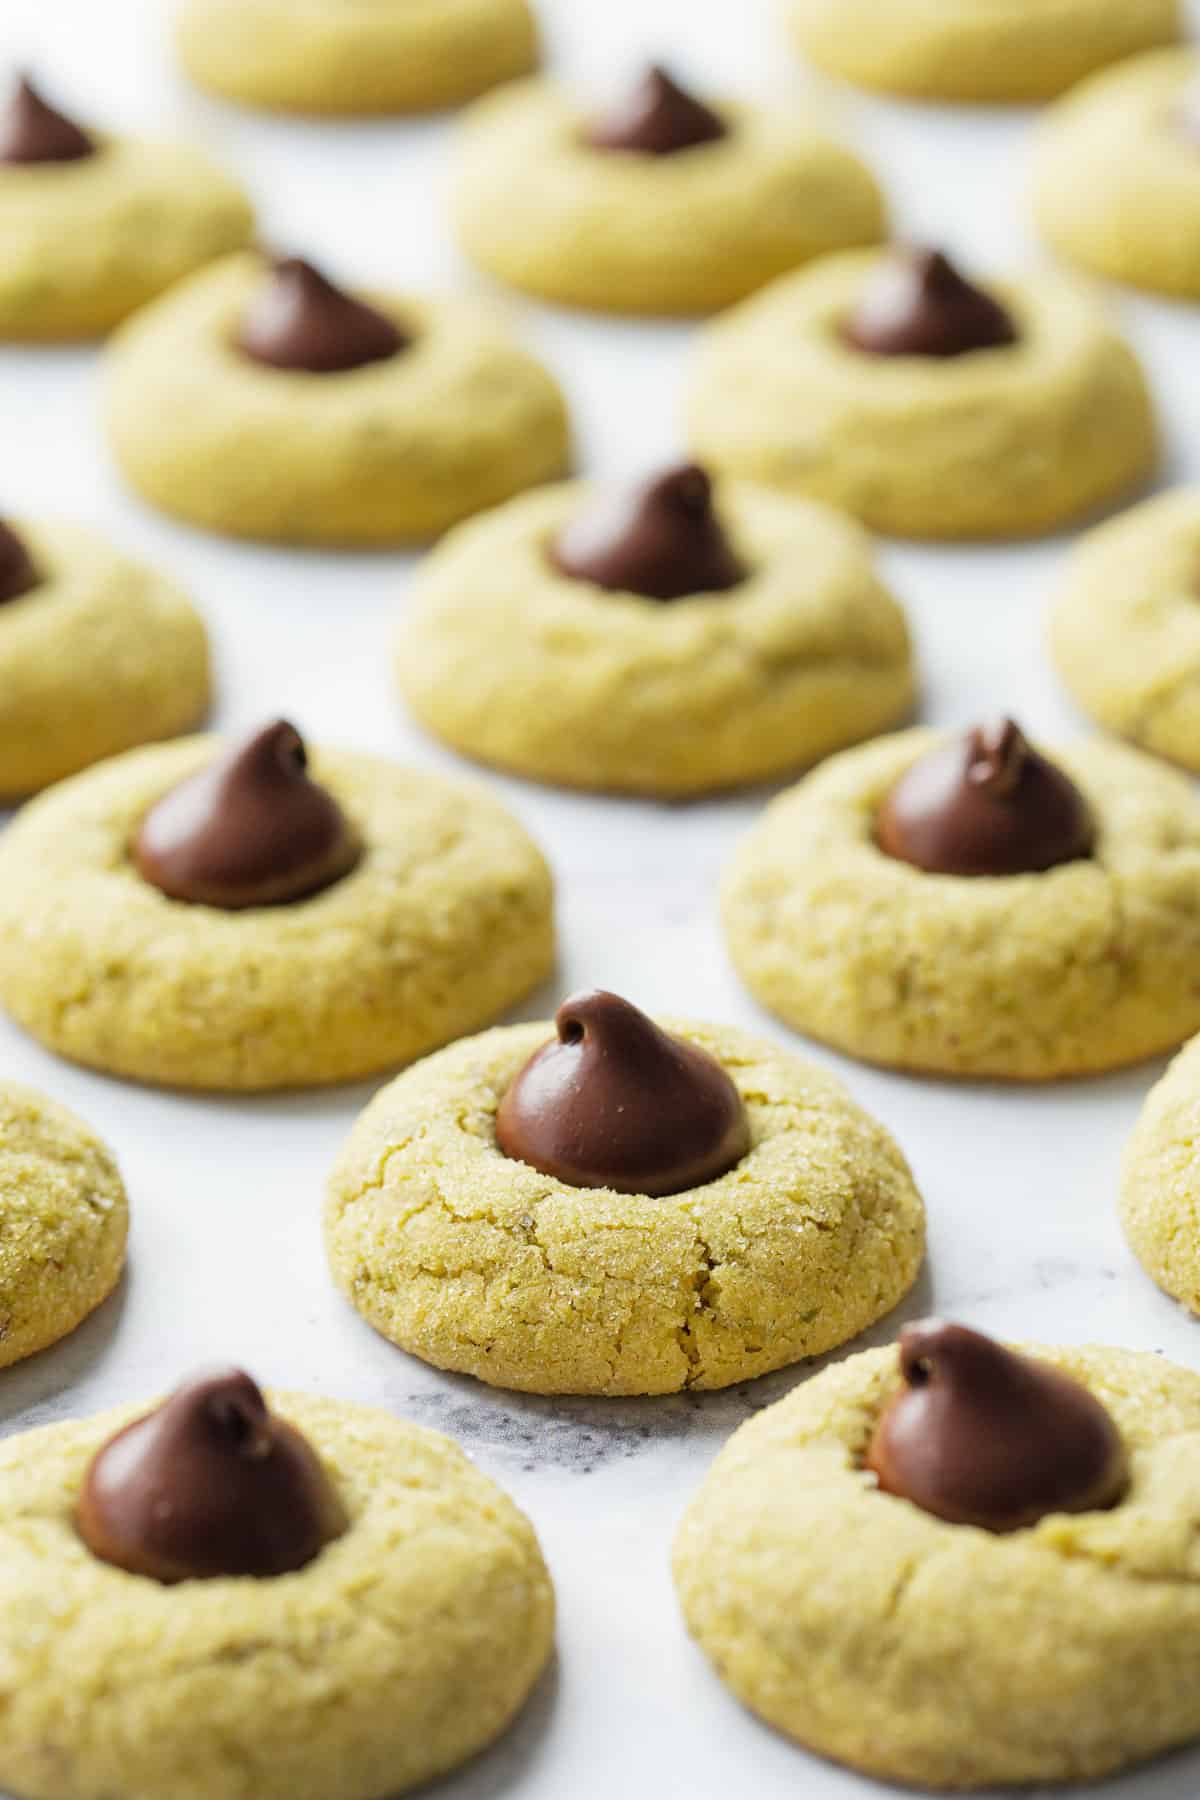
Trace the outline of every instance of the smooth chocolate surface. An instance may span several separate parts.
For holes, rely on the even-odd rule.
[[[1049,1513],[1088,1511],[1110,1507],[1122,1497],[1129,1477],[1123,1441],[1109,1413],[1086,1388],[1044,1363],[1021,1355],[964,1326],[929,1319],[906,1327],[900,1338],[900,1369],[904,1385],[879,1418],[866,1460],[885,1491],[905,1498],[939,1518],[1000,1533],[1028,1527]]]
[[[732,548],[714,508],[711,482],[704,470],[695,465],[684,465],[642,484],[598,496],[560,531],[551,548],[551,559],[562,574],[606,588],[667,602],[691,595],[729,590],[745,579],[747,571]]]
[[[40,585],[40,578],[24,543],[10,527],[0,520],[0,604],[19,598]]]
[[[901,778],[884,801],[876,822],[876,841],[886,854],[932,873],[966,876],[998,876],[1038,872],[1091,855],[1095,833],[1090,808],[1077,787],[1061,769],[1033,749],[1013,720],[1003,719],[945,743],[918,760]]]
[[[237,339],[238,347],[253,360],[278,369],[321,374],[341,373],[388,359],[407,347],[409,341],[389,318],[338,288],[311,264],[297,257],[276,261],[244,314]]]
[[[843,329],[843,337],[853,347],[871,356],[901,356],[949,359],[976,351],[1014,344],[1019,334],[1009,313],[992,296],[971,284],[943,254],[933,250],[895,250],[876,269]]]
[[[180,1388],[159,1408],[122,1430],[98,1451],[87,1471],[76,1511],[79,1532],[94,1555],[118,1567],[163,1583],[237,1576],[272,1577],[302,1568],[348,1527],[345,1510],[320,1459],[300,1433],[269,1411],[261,1392],[249,1375],[233,1369],[200,1376]]]
[[[589,123],[584,135],[589,146],[600,150],[660,156],[670,155],[726,137],[728,127],[719,115],[687,91],[661,65],[652,65],[633,88],[609,110]]]
[[[749,1150],[749,1127],[741,1098],[724,1068],[703,1049],[666,1033],[628,1001],[600,989],[569,997],[556,1014],[557,1038],[539,1050],[520,1072],[502,1099],[496,1122],[497,1141],[505,1154],[574,1187],[607,1187],[625,1193],[663,1196],[708,1183],[735,1165]]]
[[[18,79],[0,112],[0,164],[46,164],[81,160],[95,153],[95,145],[86,132],[69,118],[49,105],[26,75]]]
[[[333,796],[308,776],[305,746],[294,726],[280,719],[241,742],[168,793],[147,813],[134,840],[133,855],[141,876],[172,898],[229,910],[294,902],[330,885],[349,872],[361,857],[362,844]]]

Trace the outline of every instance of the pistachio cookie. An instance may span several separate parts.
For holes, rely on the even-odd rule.
[[[1100,724],[1146,749],[1200,772],[1200,489],[1176,490],[1147,501],[1089,534],[1072,553],[1067,574],[1050,614],[1050,644],[1060,675],[1075,699]]]
[[[689,409],[691,443],[697,455],[717,469],[838,505],[877,529],[903,536],[949,539],[1031,535],[1049,530],[1116,499],[1149,476],[1157,458],[1157,436],[1150,397],[1141,367],[1089,296],[1046,277],[978,289],[937,252],[842,255],[782,281],[706,329],[694,373]]]
[[[1126,1237],[1143,1267],[1166,1293],[1200,1315],[1200,1169],[1196,1148],[1200,1134],[1200,1039],[1193,1040],[1179,1055],[1148,1096],[1123,1158],[1120,1209]]]
[[[1043,1081],[1119,1068],[1175,1047],[1200,1026],[1200,812],[1188,781],[1131,750],[1089,740],[1049,758],[1034,750],[1010,719],[952,737],[915,729],[839,755],[772,804],[737,853],[724,879],[722,916],[734,964],[759,1001],[795,1028],[863,1060],[916,1072]]]
[[[241,189],[203,154],[185,146],[101,134],[85,129],[52,108],[26,80],[21,80],[0,112],[0,340],[70,340],[100,336],[182,277],[250,242],[254,228],[253,210]]]
[[[426,112],[457,105],[500,83],[531,72],[538,60],[538,32],[528,0],[315,0],[186,0],[176,18],[176,46],[186,72],[203,88],[247,106],[321,115],[358,115]]]
[[[189,600],[164,577],[122,555],[89,530],[58,524],[21,524],[15,529],[0,520],[0,803],[22,797],[118,751],[189,729],[202,720],[211,700],[210,661],[205,627]]]
[[[1093,273],[1187,300],[1200,298],[1200,61],[1192,48],[1155,52],[1093,78],[1058,104],[1041,125],[1034,167],[1033,204],[1040,233],[1062,255]]]
[[[801,51],[822,69],[867,87],[920,98],[992,102],[1032,102],[1056,96],[1095,70],[1144,50],[1178,41],[1185,31],[1181,0],[784,0],[786,16]]]
[[[794,114],[727,102],[709,104],[688,93],[662,69],[653,67],[630,93],[599,113],[550,82],[534,79],[481,101],[468,116],[459,152],[455,213],[460,240],[472,260],[501,279],[550,301],[617,312],[694,315],[727,306],[781,273],[836,249],[878,243],[885,234],[885,211],[878,185],[858,158]]]
[[[533,1392],[630,1395],[725,1387],[841,1345],[889,1311],[913,1284],[924,1250],[924,1210],[905,1160],[886,1130],[855,1105],[833,1076],[734,1028],[675,1023],[661,1027],[615,995],[594,991],[565,1001],[555,1023],[505,1028],[451,1047],[395,1080],[365,1109],[330,1180],[325,1226],[327,1251],[337,1284],[372,1326],[413,1355],[494,1385]]]
[[[83,1122],[65,1108],[28,1088],[7,1081],[0,1083],[0,1367],[8,1366],[51,1345],[72,1332],[114,1290],[124,1265],[129,1209],[122,1179],[112,1154]]]
[[[1157,1356],[1110,1348],[1011,1350],[962,1327],[929,1320],[906,1328],[897,1347],[862,1353],[826,1370],[741,1426],[722,1453],[684,1518],[675,1547],[675,1579],[689,1629],[738,1699],[809,1749],[886,1781],[953,1790],[1094,1780],[1200,1736],[1200,1377]]]
[[[165,1800],[378,1800],[415,1787],[467,1760],[503,1733],[521,1707],[552,1650],[555,1600],[530,1522],[448,1439],[369,1408],[288,1393],[265,1397],[247,1374],[231,1369],[196,1378],[150,1411],[128,1408],[11,1437],[0,1448],[0,1689],[6,1725],[0,1741],[0,1783],[31,1800],[96,1800],[119,1793]]]
[[[310,773],[298,733],[282,721],[227,749],[205,737],[127,754],[57,787],[24,810],[0,839],[0,1003],[39,1041],[73,1060],[145,1082],[234,1091],[334,1083],[399,1065],[498,1017],[551,972],[554,956],[551,878],[539,851],[511,815],[484,793],[358,754],[322,753]]]
[[[912,709],[915,686],[910,640],[903,614],[875,573],[869,544],[855,526],[823,508],[732,482],[713,492],[704,471],[689,466],[612,494],[570,484],[523,497],[456,532],[418,571],[397,649],[399,683],[416,718],[452,746],[483,761],[564,785],[674,796],[700,793],[796,769],[901,721]]]
[[[129,481],[151,504],[189,522],[226,534],[298,544],[401,545],[430,538],[463,518],[564,472],[569,452],[565,403],[552,377],[475,303],[377,295],[369,304],[342,291],[298,258],[269,265],[250,254],[225,260],[147,309],[120,333],[108,357],[107,418],[114,455]]]

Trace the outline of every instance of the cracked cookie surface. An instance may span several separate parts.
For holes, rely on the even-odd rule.
[[[1200,1736],[1200,1376],[1153,1355],[1106,1348],[1030,1350],[1091,1389],[1114,1416],[1130,1454],[1131,1486],[1112,1510],[1049,1517],[1007,1536],[947,1523],[880,1489],[862,1465],[875,1422],[899,1385],[896,1348],[861,1353],[822,1373],[741,1427],[721,1454],[683,1519],[673,1553],[676,1583],[689,1629],[738,1698],[774,1726],[818,1753],[886,1780],[951,1789],[1094,1779]]]
[[[876,180],[860,159],[793,111],[720,103],[715,107],[728,128],[723,138],[668,156],[614,153],[587,144],[588,109],[578,98],[550,81],[532,79],[478,102],[465,119],[458,155],[454,210],[458,235],[468,255],[485,270],[514,286],[557,303],[617,312],[676,315],[705,313],[733,303],[782,273],[830,252],[880,242],[886,233],[885,206]]]
[[[572,786],[668,795],[697,793],[793,771],[901,721],[912,710],[915,682],[908,630],[901,610],[875,574],[870,546],[859,529],[823,508],[728,482],[717,489],[716,508],[749,575],[729,592],[699,595],[664,603],[569,578],[554,568],[549,549],[560,528],[587,503],[588,486],[574,483],[524,497],[457,532],[418,571],[397,645],[397,677],[412,712],[435,734],[472,757],[540,779]]]
[[[253,208],[239,187],[203,154],[185,145],[99,137],[96,154],[65,163],[0,166],[0,339],[23,341],[69,340],[102,335],[181,278],[250,242],[254,228]]]
[[[20,798],[117,752],[192,728],[203,718],[211,698],[210,660],[204,623],[188,599],[167,578],[116,551],[96,534],[78,527],[14,521],[40,578],[38,587],[0,607],[0,800]]]
[[[34,1800],[109,1800],[118,1793],[168,1800],[380,1800],[455,1767],[499,1736],[522,1705],[551,1652],[554,1594],[534,1533],[524,1515],[447,1438],[366,1407],[286,1393],[271,1396],[273,1407],[302,1432],[325,1463],[350,1518],[347,1531],[298,1572],[272,1578],[207,1579],[169,1587],[102,1562],[85,1547],[72,1516],[86,1466],[101,1443],[147,1408],[134,1407],[9,1438],[0,1448],[0,1784]]]
[[[878,809],[901,775],[941,737],[921,728],[841,754],[772,803],[736,853],[724,877],[722,907],[726,936],[738,973],[762,1003],[795,1028],[868,1062],[929,1073],[1041,1080],[1118,1068],[1175,1047],[1200,1027],[1200,812],[1188,780],[1133,750],[1089,740],[1052,753],[1089,801],[1098,834],[1093,855],[1037,874],[973,878],[930,874],[883,853],[874,838]]]
[[[265,275],[262,257],[248,254],[225,259],[146,309],[118,335],[107,355],[106,420],[115,457],[133,487],[162,511],[218,533],[289,543],[364,546],[420,543],[466,517],[565,471],[569,455],[567,409],[556,382],[536,359],[518,347],[493,310],[476,302],[371,294],[370,301],[412,341],[385,360],[332,375],[265,367],[238,350],[234,341],[242,315]]]
[[[1191,488],[1158,496],[1090,533],[1072,552],[1066,576],[1049,615],[1050,648],[1062,679],[1080,706],[1101,725],[1143,748],[1193,770],[1200,770],[1200,489]]]
[[[1196,1149],[1200,1139],[1200,1042],[1199,1038],[1184,1048],[1149,1094],[1123,1156],[1120,1213],[1126,1238],[1142,1265],[1161,1289],[1200,1315],[1200,1160]]]
[[[0,1082],[0,1368],[52,1345],[75,1329],[115,1288],[124,1263],[129,1209],[123,1182],[111,1152],[78,1117],[50,1099],[22,1085]]]
[[[364,1317],[393,1342],[439,1367],[470,1373],[494,1385],[543,1393],[647,1394],[726,1386],[823,1352],[853,1337],[896,1305],[916,1277],[924,1250],[924,1210],[905,1160],[889,1134],[854,1103],[834,1076],[734,1028],[666,1021],[666,1027],[711,1052],[728,1071],[748,1111],[752,1149],[729,1173],[699,1188],[659,1199],[575,1188],[502,1155],[495,1140],[494,1116],[510,1081],[554,1029],[542,1023],[497,1030],[453,1046],[408,1071],[380,1093],[361,1116],[333,1172],[326,1211],[326,1245],[335,1280]]]
[[[176,45],[186,71],[202,87],[248,106],[326,115],[360,115],[433,111],[458,104],[497,84],[528,73],[538,61],[538,32],[528,0],[299,0],[186,0],[176,19]]]
[[[549,974],[554,960],[552,879],[539,850],[512,816],[483,791],[358,754],[315,753],[314,778],[332,792],[365,841],[364,855],[348,875],[313,896],[287,904],[232,912],[172,900],[140,876],[128,849],[141,819],[159,798],[218,754],[219,740],[201,737],[129,753],[61,784],[25,808],[0,839],[0,1004],[41,1043],[76,1061],[149,1083],[243,1091],[344,1081],[398,1065],[493,1020]]]
[[[1036,101],[1057,95],[1096,69],[1153,47],[1176,42],[1184,33],[1180,0],[785,0],[785,16],[803,53],[824,69],[870,88],[917,97],[998,102]]]
[[[779,281],[703,330],[692,373],[688,404],[688,440],[695,455],[709,467],[841,507],[877,530],[901,536],[956,539],[1034,535],[1083,515],[1137,487],[1153,469],[1159,451],[1152,402],[1141,366],[1094,299],[1075,285],[1052,277],[988,283],[1017,325],[1017,342],[949,358],[869,355],[846,343],[840,330],[879,265],[878,252],[839,255]]]

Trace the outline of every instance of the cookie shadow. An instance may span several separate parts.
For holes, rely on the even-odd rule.
[[[62,1400],[68,1391],[73,1393],[101,1365],[117,1337],[130,1286],[130,1270],[127,1262],[113,1291],[72,1333],[44,1349],[0,1372],[0,1436],[11,1426],[28,1430],[66,1416]]]

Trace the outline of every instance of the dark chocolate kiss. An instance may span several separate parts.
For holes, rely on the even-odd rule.
[[[17,599],[39,585],[40,578],[23,542],[4,522],[0,520],[0,604]]]
[[[585,132],[585,141],[595,149],[639,153],[659,156],[670,155],[726,137],[727,127],[719,115],[683,89],[662,66],[652,65],[629,92],[607,112],[590,123]]]
[[[154,1411],[119,1432],[98,1451],[87,1471],[77,1507],[77,1526],[90,1551],[105,1562],[164,1583],[232,1576],[270,1577],[301,1569],[348,1527],[344,1508],[319,1458],[299,1431],[269,1411],[260,1389],[246,1373],[231,1369],[194,1378]]]
[[[93,155],[95,147],[89,136],[71,120],[50,106],[27,77],[20,77],[0,114],[0,164],[39,164],[78,161]]]
[[[1029,1526],[1049,1513],[1091,1511],[1115,1505],[1125,1491],[1129,1474],[1122,1439],[1109,1413],[1086,1388],[1046,1364],[1011,1352],[991,1339],[958,1325],[929,1320],[908,1326],[901,1334],[899,1359],[905,1385],[880,1416],[866,1459],[882,1488],[945,1520],[1002,1533]]]
[[[666,601],[691,595],[728,590],[745,579],[746,571],[730,545],[713,507],[711,482],[704,470],[688,464],[633,488],[602,495],[561,530],[551,548],[551,559],[563,574],[610,589]]]
[[[172,898],[230,910],[286,903],[313,894],[343,877],[360,860],[361,843],[331,794],[308,777],[305,745],[293,725],[279,720],[233,748],[168,793],[145,816],[133,846],[134,857],[141,876]]]
[[[855,348],[871,355],[951,358],[974,351],[1014,344],[1018,334],[1009,313],[990,295],[969,283],[942,253],[925,250],[901,250],[889,255],[873,274],[856,307],[843,326],[843,337]]]
[[[405,348],[408,341],[389,318],[339,289],[308,262],[294,257],[272,263],[270,275],[251,301],[242,320],[237,340],[238,347],[253,360],[276,368],[320,374],[344,372],[387,359]]]
[[[672,1194],[710,1182],[734,1166],[749,1149],[749,1128],[740,1096],[722,1066],[703,1049],[668,1034],[630,1003],[609,992],[594,990],[569,997],[556,1014],[557,1037],[530,1058],[503,1097],[496,1119],[497,1141],[505,1154],[570,1185],[651,1196]]]
[[[888,855],[932,873],[966,876],[999,876],[1038,872],[1091,855],[1095,831],[1087,801],[1064,772],[1034,750],[1012,719],[1003,719],[946,742],[919,759],[900,779],[882,804],[876,823],[877,844]]]

